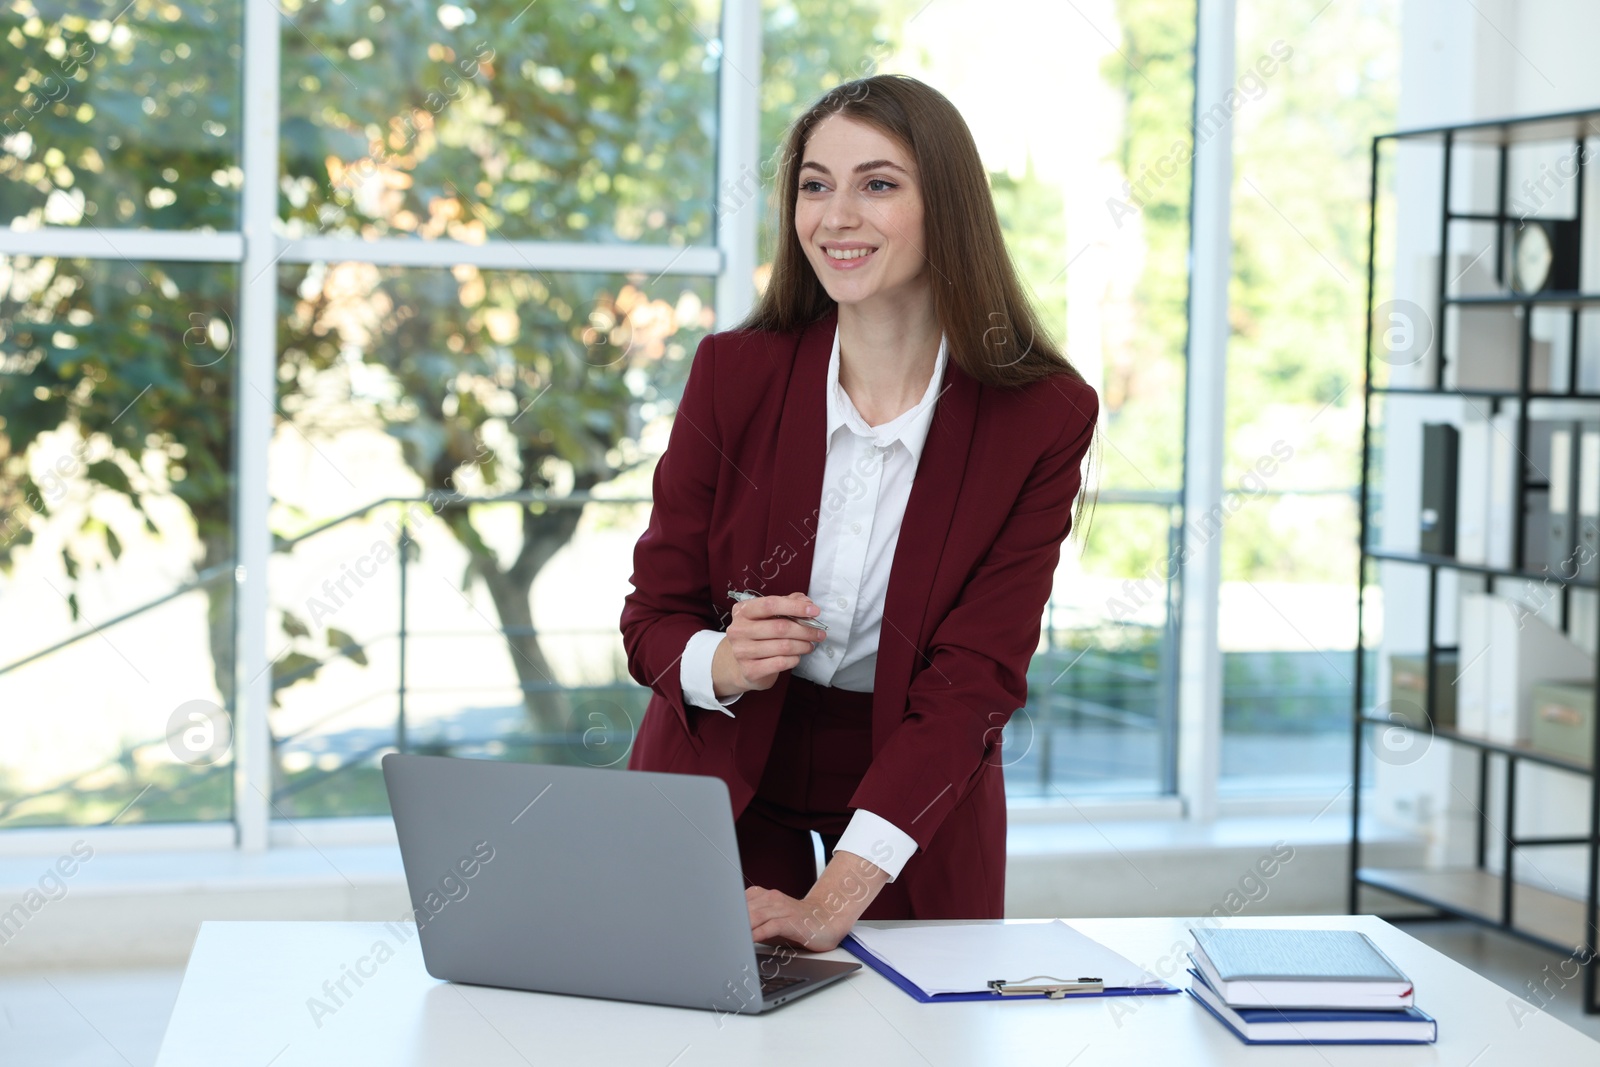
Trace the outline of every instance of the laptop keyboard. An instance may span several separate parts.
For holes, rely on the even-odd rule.
[[[762,979],[761,988],[764,997],[800,983],[804,980],[799,977],[779,975]]]

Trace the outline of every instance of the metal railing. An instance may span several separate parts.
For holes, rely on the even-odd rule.
[[[1008,762],[1008,780],[1046,793],[1054,788],[1059,770],[1058,733],[1106,731],[1149,735],[1156,792],[1170,792],[1175,784],[1175,750],[1178,592],[1173,573],[1166,574],[1165,623],[1156,627],[1104,622],[1126,648],[1084,647],[1081,630],[1062,625],[1058,600],[1050,600],[1042,626],[1043,646],[1030,671],[1027,752]],[[410,644],[420,638],[546,636],[533,627],[497,627],[490,632],[416,631],[409,624],[411,524],[418,506],[436,515],[447,510],[498,505],[581,507],[591,504],[648,505],[649,498],[517,493],[486,497],[436,493],[418,497],[381,497],[291,536],[274,538],[274,550],[287,553],[316,536],[365,519],[383,507],[401,506],[394,553],[398,562],[400,602],[396,627],[351,645],[330,649],[327,656],[273,677],[275,693],[358,649],[395,643],[397,670],[393,683],[302,724],[292,733],[273,736],[275,784],[271,794],[275,805],[371,764],[382,751],[415,749],[408,719],[408,701],[424,692],[409,684]],[[393,738],[354,753],[337,767],[284,775],[278,755],[291,744],[359,706],[392,696],[396,703]],[[173,600],[232,577],[233,564],[223,562],[169,592],[1,666],[0,677],[51,656],[109,628],[128,623]],[[1176,491],[1103,491],[1096,505],[1160,507],[1167,515],[1169,561],[1181,550],[1181,497]],[[596,740],[594,728],[454,740],[457,747],[501,741],[545,752],[576,751]],[[43,793],[0,801],[0,825],[21,804],[42,795],[73,791],[141,748],[169,743],[163,735],[132,745],[115,759],[78,774]],[[629,679],[590,687],[563,687],[554,683],[518,682],[522,693],[556,689],[579,697],[590,692],[620,697],[647,695]],[[186,788],[232,769],[226,760],[188,781]],[[602,729],[603,744],[631,744],[631,736]],[[1069,664],[1074,680],[1065,688],[1058,685]],[[1348,490],[1323,490],[1323,494],[1350,495]],[[228,714],[234,713],[232,697],[225,694]],[[547,634],[567,636],[579,631],[563,630]],[[1291,495],[1294,490],[1277,490],[1271,495]]]

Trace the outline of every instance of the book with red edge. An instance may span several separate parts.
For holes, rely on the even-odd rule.
[[[1247,1044],[1415,1044],[1434,1043],[1437,1039],[1437,1022],[1416,1006],[1387,1010],[1333,1010],[1254,1008],[1236,1008],[1227,1004],[1197,969],[1190,969],[1191,983],[1187,991],[1209,1013]]]

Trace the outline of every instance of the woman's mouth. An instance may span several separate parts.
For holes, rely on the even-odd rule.
[[[868,247],[845,249],[824,247],[824,252],[831,266],[840,270],[849,270],[859,268],[877,251],[877,247]]]

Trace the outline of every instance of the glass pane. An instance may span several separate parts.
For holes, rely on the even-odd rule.
[[[1091,542],[1103,536],[1127,538],[1129,552],[1092,562],[1079,556],[1077,539],[1068,541],[1046,612],[1040,649],[1029,669],[1029,702],[1008,724],[1003,750],[1008,796],[1053,801],[1080,796],[1147,795],[1169,789],[1174,644],[1166,562],[1173,532],[1169,509],[1157,506],[1100,502],[1092,516]]]
[[[1224,653],[1223,783],[1233,789],[1285,788],[1331,798],[1348,782],[1354,661],[1358,523],[1355,490],[1360,478],[1370,137],[1396,126],[1399,47],[1398,9],[1390,4],[1327,8],[1307,3],[1240,3],[1238,11],[1238,109],[1232,113],[1235,159],[1232,313],[1235,327],[1229,350],[1225,480],[1243,502],[1224,525],[1220,630]],[[1303,32],[1315,15],[1316,33]]]
[[[522,0],[482,0],[471,5],[285,0],[282,45],[283,218],[290,235],[409,236],[466,240],[517,239],[705,245],[713,242],[719,5],[713,0],[633,0],[539,3]]]
[[[119,5],[92,5],[54,0],[15,0],[0,11],[0,226],[35,228],[41,225],[168,229],[236,229],[242,174],[239,166],[242,6],[239,0],[134,0],[118,15]]]
[[[617,623],[632,567],[632,547],[647,523],[651,472],[698,340],[712,328],[710,279],[449,269],[383,270],[358,263],[283,268],[279,427],[270,453],[274,529],[282,539],[271,570],[270,654],[274,654],[275,803],[287,815],[373,814],[387,811],[378,760],[394,749],[622,767],[649,693],[627,675]],[[402,570],[401,531],[410,545]]]
[[[232,347],[234,267],[209,264],[11,258],[0,259],[0,650],[0,729],[9,740],[0,749],[0,826],[227,820],[232,812],[230,725],[233,662]]]
[[[1357,505],[1351,495],[1339,494],[1271,496],[1243,504],[1224,533],[1224,576],[1219,613],[1219,635],[1224,663],[1222,778],[1234,788],[1324,791],[1329,799],[1348,782],[1356,621]],[[1240,559],[1248,549],[1261,555]]]

